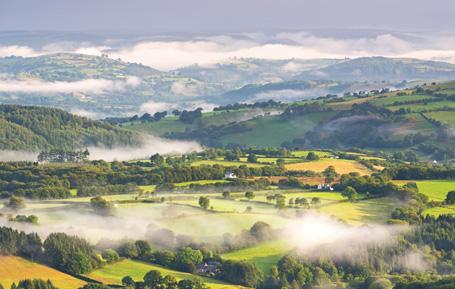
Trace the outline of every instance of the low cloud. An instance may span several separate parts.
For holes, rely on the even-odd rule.
[[[120,46],[113,45],[107,41],[103,44],[93,44],[86,42],[76,43],[72,42],[50,43],[39,49],[33,49],[27,46],[12,45],[8,46],[0,46],[0,56],[9,56],[13,55],[27,57],[59,52],[70,52],[94,55],[106,54],[115,59],[119,58],[125,61],[139,63],[163,70],[170,70],[195,64],[203,66],[210,66],[236,58],[289,59],[342,58],[348,57],[352,58],[372,56],[401,57],[412,57],[431,60],[441,60],[455,63],[455,37],[451,35],[431,35],[423,33],[398,33],[387,32],[358,37],[333,37],[322,36],[307,32],[282,32],[273,35],[253,34],[245,34],[238,36],[220,35],[197,37],[186,39],[147,40]],[[292,72],[299,68],[297,64],[292,62],[283,68],[285,71]]]
[[[140,107],[140,113],[146,113],[153,114],[157,112],[168,111],[172,109],[174,109],[178,107],[178,105],[174,103],[158,102],[153,101],[149,101],[145,103],[143,103]]]
[[[107,148],[96,146],[98,147],[89,147],[90,157],[91,160],[96,160],[115,161],[113,160],[122,161],[140,159],[147,159],[152,155],[156,153],[163,154],[179,154],[192,152],[202,150],[201,146],[196,142],[192,141],[184,141],[170,140],[157,137],[147,136],[144,139],[141,145],[137,147],[121,147]]]
[[[404,227],[398,226],[375,225],[361,226],[352,226],[342,223],[327,216],[314,213],[309,213],[288,227],[284,233],[288,241],[301,253],[311,257],[313,253],[319,254],[322,250],[332,257],[341,259],[347,256],[353,256],[361,253],[360,250],[372,245],[389,245],[396,241],[396,237],[404,230]]]
[[[10,150],[0,150],[0,161],[3,162],[27,161],[35,161],[38,154],[37,152],[22,151]]]
[[[0,79],[0,92],[17,93],[51,93],[49,94],[58,93],[84,93],[101,94],[112,91],[124,91],[129,88],[137,87],[140,83],[140,79],[134,76],[130,76],[123,80],[93,79],[88,79],[71,82],[61,81],[49,82],[38,80],[24,80],[4,79]]]

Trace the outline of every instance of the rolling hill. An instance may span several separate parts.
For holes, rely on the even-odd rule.
[[[138,143],[140,137],[136,133],[122,129],[100,121],[95,121],[80,117],[58,109],[39,107],[8,105],[0,105],[0,150],[29,150],[33,151],[45,149],[61,149],[72,150],[79,149],[94,145],[102,145],[107,147],[111,147],[117,145],[133,145]]]
[[[252,115],[253,108],[231,109],[223,109],[210,113],[204,113],[200,120],[192,124],[185,124],[174,117],[152,123],[130,123],[130,128],[179,139],[194,139],[211,146],[230,145],[255,146],[259,147],[282,146],[290,148],[319,148],[336,149],[357,148],[392,151],[412,150],[418,154],[425,155],[437,160],[455,159],[454,145],[455,141],[453,131],[455,120],[452,115],[455,108],[455,81],[445,83],[428,85],[396,91],[373,91],[360,94],[356,93],[339,98],[333,96],[291,103],[275,108],[275,114],[264,112]],[[212,122],[216,118],[220,121]],[[274,108],[268,108],[270,112]]]

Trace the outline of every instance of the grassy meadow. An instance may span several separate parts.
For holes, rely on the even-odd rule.
[[[422,193],[428,196],[430,200],[439,201],[443,201],[446,197],[447,193],[452,190],[455,190],[455,180],[408,180],[404,181],[398,180],[393,182],[397,184],[403,185],[409,182],[414,182],[416,183],[420,193]]]
[[[111,264],[107,265],[88,274],[85,275],[90,278],[106,284],[121,285],[121,279],[126,276],[130,276],[136,281],[141,281],[146,273],[152,270],[160,271],[164,275],[170,275],[174,277],[178,280],[185,279],[200,279],[205,282],[208,287],[214,289],[220,289],[224,288],[229,289],[239,288],[241,287],[210,278],[194,275],[189,273],[181,272],[159,266],[137,261],[127,259]]]
[[[9,288],[12,284],[24,279],[42,278],[46,280],[51,280],[54,285],[61,289],[76,289],[82,287],[86,282],[49,267],[29,261],[19,257],[9,256],[0,256],[0,283],[5,288]]]

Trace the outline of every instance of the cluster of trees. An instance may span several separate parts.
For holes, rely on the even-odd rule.
[[[40,261],[69,274],[84,274],[102,265],[102,262],[90,244],[84,239],[74,236],[70,236],[63,233],[51,233],[43,243],[40,237],[35,233],[26,234],[25,232],[19,231],[6,227],[0,227],[0,255],[14,255]]]
[[[217,111],[221,111],[238,110],[248,108],[281,108],[285,106],[285,105],[280,102],[277,102],[271,99],[271,100],[266,101],[262,102],[248,103],[239,103],[237,102],[233,104],[230,104],[223,106],[216,107],[212,110]]]
[[[179,113],[179,120],[182,122],[190,124],[194,123],[194,122],[202,117],[202,108],[197,108],[196,110],[190,111],[184,110]]]
[[[285,168],[276,165],[253,168],[245,166],[226,168],[219,165],[192,166],[185,163],[173,166],[165,165],[152,166],[152,169],[135,164],[130,164],[126,162],[117,162],[109,163],[102,161],[92,161],[81,165],[61,166],[41,166],[28,162],[6,163],[0,163],[0,197],[7,198],[11,196],[19,196],[36,199],[66,198],[71,196],[70,189],[77,188],[79,196],[86,196],[101,195],[109,193],[128,193],[137,191],[136,185],[145,185],[175,183],[202,180],[223,179],[226,169],[233,171],[239,178],[247,178],[257,176],[285,175]],[[248,184],[236,183],[233,185],[248,185]]]
[[[89,151],[87,149],[85,150],[74,151],[56,150],[44,151],[40,152],[38,156],[37,157],[37,161],[41,163],[48,162],[55,162],[59,163],[66,162],[75,162],[77,163],[82,162],[88,160],[89,155]]]
[[[92,145],[97,145],[102,144],[108,147],[119,145],[135,145],[139,143],[139,138],[137,133],[112,126],[111,124],[101,121],[95,121],[74,115],[59,109],[40,107],[12,105],[0,105],[0,149],[19,150],[25,150],[30,151],[56,149],[69,151],[78,149]]]
[[[34,224],[38,224],[39,218],[35,215],[17,215],[14,217],[10,217],[8,220],[12,222],[27,223]]]
[[[315,101],[317,102],[307,103],[303,104],[305,105],[294,105],[289,107],[283,112],[281,116],[284,118],[288,118],[292,116],[298,116],[316,112],[319,112],[332,111],[332,108],[326,106],[320,102]]]
[[[138,193],[141,189],[134,183],[129,183],[125,184],[107,185],[99,186],[101,185],[87,186],[81,186],[77,188],[77,196],[82,197],[92,196],[96,196],[112,194],[129,194]]]
[[[143,281],[134,281],[132,277],[126,275],[122,280],[122,284],[124,288],[131,289],[156,288],[177,289],[207,289],[208,287],[199,279],[182,279],[178,281],[174,276],[168,275],[163,276],[158,270],[153,270],[146,273],[143,278]]]

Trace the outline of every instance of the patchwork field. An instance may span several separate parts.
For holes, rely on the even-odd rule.
[[[85,282],[81,280],[46,266],[29,261],[19,257],[7,256],[0,256],[0,283],[5,288],[9,288],[13,282],[16,283],[20,280],[38,278],[47,279],[51,280],[54,285],[62,289],[76,289],[83,286]]]
[[[132,277],[136,281],[142,280],[144,275],[151,270],[155,270],[159,271],[164,275],[170,275],[174,277],[178,280],[185,279],[200,279],[206,283],[206,285],[213,289],[220,289],[224,288],[228,289],[241,288],[241,287],[210,278],[195,275],[177,271],[146,263],[130,260],[125,260],[109,265],[94,271],[86,275],[89,278],[108,284],[120,285],[122,277],[128,276]]]
[[[422,193],[428,196],[430,200],[439,201],[443,201],[446,197],[447,193],[452,190],[455,190],[455,180],[407,180],[405,181],[399,180],[394,181],[395,184],[403,185],[409,182],[414,182],[416,183],[420,193]]]
[[[390,218],[390,214],[396,206],[392,201],[387,198],[380,198],[378,199],[373,199],[360,201],[352,203],[353,202],[341,202],[321,207],[317,209],[320,213],[327,214],[343,220],[351,224],[356,225],[370,223],[380,223],[385,221]]]
[[[255,163],[251,163],[239,161],[235,161],[215,160],[201,160],[199,161],[194,162],[190,165],[194,166],[207,165],[218,165],[226,167],[235,166],[245,165],[251,167],[262,167],[266,164]]]
[[[334,166],[337,173],[342,174],[346,174],[352,172],[357,172],[363,175],[367,175],[371,174],[371,170],[370,170],[361,164],[356,161],[352,160],[338,159],[320,159],[320,160],[308,162],[297,163],[289,164],[285,165],[286,169],[291,170],[311,170],[317,172],[321,172],[325,170],[329,166]]]
[[[444,214],[455,215],[455,205],[451,205],[451,206],[438,207],[430,208],[424,211],[424,215],[438,216]]]
[[[277,240],[260,244],[256,246],[235,251],[222,255],[222,258],[239,261],[241,260],[249,262],[256,264],[259,269],[266,274],[268,274],[273,266],[277,264],[277,263],[287,252],[291,250],[286,242],[282,240]]]

